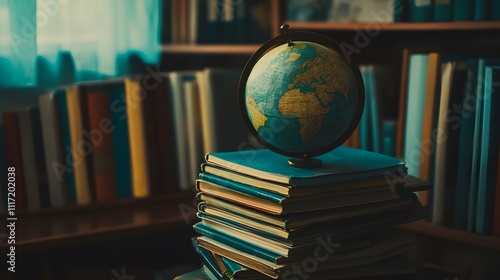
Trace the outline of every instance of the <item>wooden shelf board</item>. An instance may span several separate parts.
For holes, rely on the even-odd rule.
[[[306,30],[329,31],[349,31],[354,32],[357,30],[363,30],[367,29],[372,31],[378,29],[382,31],[406,31],[410,32],[415,31],[443,31],[466,30],[496,30],[500,31],[500,21],[483,21],[479,22],[471,21],[465,21],[463,22],[424,22],[414,23],[410,22],[394,23],[380,23],[376,22],[372,23],[362,22],[348,22],[344,23],[332,22],[288,22],[291,30]]]
[[[40,251],[67,246],[77,245],[86,242],[135,235],[142,235],[155,232],[180,230],[187,227],[194,222],[196,209],[193,205],[193,193],[178,193],[164,199],[145,199],[137,203],[126,203],[122,206],[110,207],[103,206],[100,210],[95,208],[89,208],[79,211],[56,211],[48,213],[37,213],[21,215],[16,222],[16,253],[22,253]],[[182,204],[191,207],[193,211],[189,211],[187,221],[178,206]],[[0,253],[6,253],[10,245],[6,243],[0,243]]]
[[[426,221],[421,220],[415,222],[404,224],[398,227],[404,230],[418,233],[433,236],[447,240],[451,240],[476,246],[478,246],[495,250],[500,250],[500,237],[496,236],[489,236],[477,234],[472,233],[461,230],[446,227],[437,225],[431,223]]]
[[[163,53],[172,54],[220,54],[243,55],[250,55],[254,53],[261,45],[241,45],[235,44],[205,45],[187,44],[173,45],[168,44],[161,47]]]

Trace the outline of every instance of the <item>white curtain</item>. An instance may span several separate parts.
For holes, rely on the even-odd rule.
[[[89,77],[114,76],[120,73],[116,63],[118,57],[123,58],[132,53],[140,56],[146,63],[153,64],[158,62],[159,48],[159,20],[162,0],[0,0],[0,86],[28,86],[36,84],[37,71],[40,67],[39,62],[43,59],[43,66],[56,75],[62,71],[58,58],[62,52],[72,57],[74,67],[76,71],[76,80],[84,80]]]

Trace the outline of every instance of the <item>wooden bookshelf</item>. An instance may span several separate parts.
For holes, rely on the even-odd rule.
[[[304,30],[327,31],[352,31],[369,29],[370,30],[375,30],[379,29],[381,32],[390,31],[413,32],[423,31],[427,32],[432,31],[441,32],[466,30],[471,31],[476,31],[493,30],[500,31],[500,21],[488,21],[480,22],[474,21],[452,22],[420,22],[416,23],[412,22],[402,22],[394,23],[376,22],[372,23],[366,22],[349,22],[345,23],[333,22],[293,22],[287,22],[290,26],[290,30]]]
[[[472,233],[461,230],[446,227],[438,225],[422,220],[398,226],[402,229],[408,231],[449,240],[490,249],[495,250],[500,250],[500,236],[489,236]]]
[[[57,210],[53,209],[31,213],[17,214],[16,229],[16,254],[39,252],[67,246],[78,246],[96,241],[107,240],[112,240],[116,238],[138,235],[144,235],[166,231],[174,231],[189,227],[196,220],[195,213],[196,209],[193,205],[193,194],[189,192],[171,194],[167,197],[129,200],[106,204],[97,204]],[[0,243],[1,254],[6,254],[10,245],[6,243]],[[193,211],[187,211],[188,217],[184,217],[179,207],[181,204],[185,207],[181,209],[193,209]]]

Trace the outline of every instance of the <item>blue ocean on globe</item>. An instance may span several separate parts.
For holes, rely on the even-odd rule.
[[[269,51],[260,58],[252,69],[246,83],[245,92],[245,104],[250,122],[259,135],[270,145],[278,150],[290,153],[300,153],[306,155],[326,148],[343,136],[354,119],[358,92],[356,79],[350,67],[340,54],[327,47],[311,42],[297,41],[292,45],[284,44]]]

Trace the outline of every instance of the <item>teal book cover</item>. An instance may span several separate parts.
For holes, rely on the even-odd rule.
[[[452,21],[453,19],[453,4],[452,0],[435,0],[434,5],[434,21],[437,22],[443,22]]]
[[[491,20],[500,20],[500,1],[496,0],[492,0],[491,13]]]
[[[484,87],[484,100],[482,130],[482,139],[480,159],[478,188],[477,201],[476,226],[476,232],[482,234],[490,235],[493,231],[493,220],[495,199],[496,177],[496,173],[498,158],[498,143],[500,143],[498,128],[498,123],[500,123],[500,114],[498,111],[500,104],[499,92],[500,88],[498,81],[500,81],[500,66],[489,66],[485,68]]]
[[[469,199],[467,222],[467,230],[470,232],[476,232],[477,203],[480,161],[480,153],[482,141],[482,123],[483,115],[484,99],[479,99],[478,97],[476,104],[475,111],[473,142],[471,147],[472,151],[472,157],[470,186],[468,199]],[[479,59],[478,64],[476,94],[484,94],[484,79],[486,64],[485,59]]]
[[[65,161],[64,164],[68,165],[73,163],[67,160],[72,158],[71,152],[72,146],[71,147],[70,128],[69,119],[66,98],[66,90],[57,90],[55,93],[55,98],[58,110],[60,123],[61,135],[61,141],[63,148],[63,153]],[[68,201],[71,203],[76,203],[76,186],[73,169],[67,172],[62,176],[67,176],[67,188]]]
[[[270,192],[260,189],[244,184],[233,181],[217,176],[207,173],[203,172],[199,174],[199,179],[205,181],[212,183],[220,187],[245,194],[255,197],[264,199],[272,202],[279,203],[283,202],[287,197],[274,193]]]
[[[281,257],[281,256],[275,253],[269,251],[265,249],[242,241],[230,236],[221,233],[199,222],[193,226],[194,230],[198,233],[214,240],[222,243],[232,247],[243,252],[250,254],[258,258],[271,262],[275,263],[277,259]]]
[[[491,0],[474,0],[474,20],[477,21],[485,21],[489,19],[489,14],[488,14],[491,8],[491,7],[488,6],[491,5]]]
[[[412,54],[409,59],[409,63],[406,113],[405,130],[404,139],[422,139],[422,134],[423,119],[425,96],[425,89],[427,81],[427,76],[428,54]],[[420,162],[420,147],[417,141],[404,141],[404,154],[406,159],[412,159],[407,164],[409,174],[418,177],[420,172],[420,165],[415,163]]]
[[[256,150],[248,150],[232,152],[208,153],[206,156],[207,163],[222,167],[243,174],[263,179],[291,185],[294,187],[302,187],[322,185],[348,181],[366,179],[389,174],[406,174],[406,169],[402,160],[384,155],[372,152],[340,146],[332,151],[317,157],[324,163],[320,168],[309,169],[292,167],[288,163],[289,158],[266,149]]]
[[[454,0],[453,11],[453,20],[456,21],[470,21],[474,19],[474,10],[473,1],[469,0]]]
[[[416,0],[412,1],[408,1],[410,2],[409,7],[409,21],[412,22],[432,22],[434,18],[433,15],[434,14],[432,2],[431,0]]]
[[[463,102],[464,106],[461,113],[461,126],[458,146],[459,144],[458,162],[457,164],[455,200],[453,224],[454,228],[465,230],[467,229],[467,220],[469,205],[469,197],[471,177],[472,163],[473,144],[474,134],[475,117],[476,109],[466,105],[469,100],[475,100],[478,74],[478,59],[470,59],[466,61],[467,67],[467,76]]]
[[[116,185],[117,197],[122,198],[132,197],[132,178],[129,142],[128,127],[125,106],[121,101],[126,99],[124,98],[125,92],[124,84],[121,83],[110,88],[109,97],[111,108],[111,121],[114,127],[112,134],[112,144],[115,163],[115,171],[118,176],[116,176]]]
[[[408,11],[410,3],[410,0],[394,0],[394,22],[407,22],[408,20]]]

